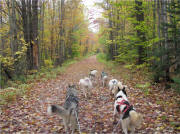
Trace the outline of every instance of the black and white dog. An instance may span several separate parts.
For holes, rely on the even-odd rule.
[[[116,120],[116,115],[119,114],[120,114],[120,118],[123,131],[126,134],[128,134],[128,129],[130,129],[132,134],[134,133],[136,127],[137,128],[141,127],[141,126],[143,119],[142,115],[141,114],[136,112],[132,105],[131,106],[127,98],[127,94],[125,90],[125,86],[122,90],[118,87],[119,92],[117,93],[116,98],[114,105],[114,123]]]

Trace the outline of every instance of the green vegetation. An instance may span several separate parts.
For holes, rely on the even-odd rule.
[[[180,93],[180,78],[173,78],[174,81],[175,82],[170,85],[175,89],[176,89],[176,91]]]
[[[114,61],[108,60],[108,56],[107,55],[103,53],[99,53],[97,56],[97,60],[102,63],[106,65],[107,68],[111,70],[112,74],[113,73],[117,72],[115,70],[116,63]]]
[[[133,80],[137,82],[134,86],[135,87],[141,89],[142,91],[145,95],[149,95],[150,89],[151,91],[150,85],[151,87],[151,83],[148,81],[151,81],[150,73],[147,75],[144,74],[147,74],[146,71],[141,71],[143,70],[138,71],[136,67],[135,69],[130,65],[124,65],[111,60],[107,60],[108,58],[108,56],[107,55],[103,53],[99,53],[97,56],[97,60],[102,63],[105,64],[108,69],[112,71],[111,72],[115,74],[119,74],[123,79],[124,80],[128,82],[132,81],[133,78],[135,78],[137,79]],[[141,77],[143,80],[143,81],[140,79],[136,78],[137,77],[139,77],[139,74],[137,73],[143,73],[144,75],[141,75]],[[145,79],[142,78],[147,78]]]
[[[27,77],[26,77],[22,75],[16,78],[15,77],[13,81],[8,80],[10,81],[7,82],[6,88],[0,90],[0,105],[4,105],[13,101],[17,98],[21,96],[26,96],[29,91],[31,90],[33,83],[36,83],[36,81],[46,81],[50,79],[54,79],[59,75],[63,73],[68,66],[77,62],[77,60],[68,60],[61,65],[63,66],[59,66],[55,68],[50,68],[50,64],[51,65],[49,61],[48,60],[46,64],[49,65],[45,68],[43,68],[38,72],[33,73],[35,74],[27,75]]]
[[[155,83],[164,82],[167,84],[166,88],[169,88],[168,84],[171,83],[173,88],[179,90],[180,59],[180,51],[179,47],[180,35],[180,0],[167,1],[155,0],[157,1],[149,0],[150,1],[142,0],[126,0],[128,1],[120,0],[107,0],[109,1],[104,0],[100,5],[104,10],[104,16],[106,19],[103,24],[100,25],[99,42],[102,46],[103,50],[106,54],[108,59],[116,62],[125,65],[125,68],[130,69],[133,73],[140,70],[144,73],[151,74],[150,76]]]
[[[4,105],[16,100],[18,97],[26,95],[29,90],[30,92],[30,89],[32,85],[30,84],[19,84],[21,85],[16,85],[16,88],[12,87],[9,87],[4,89],[0,91],[0,106],[3,105]],[[15,85],[14,83],[13,85]]]
[[[145,95],[149,95],[149,93],[151,89],[150,88],[151,84],[147,82],[144,84],[136,84],[136,87],[142,90]]]

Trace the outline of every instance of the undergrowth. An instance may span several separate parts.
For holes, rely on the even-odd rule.
[[[134,66],[126,64],[120,64],[114,61],[108,60],[108,58],[106,54],[102,53],[101,53],[97,55],[97,60],[102,63],[106,65],[106,66],[113,74],[117,74],[121,76],[126,83],[126,81],[134,83],[132,86],[133,86],[142,90],[142,91],[145,95],[149,95],[150,89],[151,84],[150,84],[149,80],[150,78],[146,76],[141,75],[142,71],[145,75],[147,72],[140,70],[137,66],[137,68]],[[137,77],[141,77],[141,81],[140,78],[138,81]],[[145,84],[143,83],[146,82]]]
[[[114,68],[116,67],[116,63],[114,61],[108,60],[108,59],[107,55],[103,53],[99,53],[97,56],[98,63],[99,62],[105,64],[108,69],[111,70],[112,73],[116,73],[118,71]]]
[[[153,83],[153,73],[149,72],[144,64],[141,66],[132,65],[126,64],[119,64],[116,62],[109,60],[108,59],[107,55],[103,53],[99,53],[97,56],[98,61],[106,65],[109,70],[113,73],[119,74],[123,79],[123,80],[128,81],[133,81],[133,86],[142,90],[142,91],[145,95],[149,95],[149,94],[151,90],[151,83]],[[177,78],[173,78],[174,83],[171,83],[171,88],[180,93],[180,79],[178,76]]]
[[[0,106],[5,105],[16,100],[19,97],[26,96],[28,91],[29,92],[32,88],[32,85],[37,82],[40,81],[46,81],[51,79],[55,79],[56,77],[64,72],[65,72],[66,68],[72,64],[76,63],[79,60],[81,60],[90,56],[92,55],[87,55],[86,57],[79,59],[68,60],[63,63],[62,66],[59,66],[55,68],[51,67],[43,67],[38,71],[34,71],[34,73],[30,75],[24,76],[23,75],[18,77],[14,77],[13,80],[9,80],[7,83],[5,88],[0,90]]]

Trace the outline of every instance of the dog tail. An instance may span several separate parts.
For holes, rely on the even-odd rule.
[[[133,111],[130,111],[129,115],[130,113],[130,119],[132,124],[138,128],[140,128],[143,120],[143,118],[141,114],[136,112],[137,111],[131,110]]]
[[[51,115],[52,114],[57,114],[61,116],[62,117],[68,116],[68,114],[69,114],[67,110],[60,106],[54,105],[50,105],[49,107],[48,105],[47,112],[47,113]]]

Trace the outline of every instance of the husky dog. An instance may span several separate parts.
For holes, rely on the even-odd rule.
[[[83,91],[86,98],[87,98],[87,94],[90,94],[91,91],[89,90],[93,88],[92,82],[91,82],[90,78],[86,77],[84,79],[80,79],[79,81],[79,85],[80,87]]]
[[[65,103],[64,104],[62,108],[62,106],[54,105],[50,105],[47,110],[48,114],[57,114],[61,116],[62,117],[65,128],[66,133],[68,133],[68,132],[69,127],[72,131],[73,134],[76,128],[77,130],[78,126],[77,122],[78,116],[78,104],[79,100],[77,96],[77,91],[74,85],[71,86],[69,85],[67,90]],[[70,125],[72,126],[69,126]]]
[[[118,81],[117,79],[111,79],[109,82],[109,89],[111,93],[109,94],[113,94],[113,89],[114,91],[117,87]]]
[[[101,78],[103,87],[107,85],[106,84],[108,79],[107,73],[103,72],[101,74]]]
[[[90,70],[89,76],[91,80],[94,80],[96,77],[98,71],[94,69],[95,70]]]
[[[76,85],[68,85],[66,96],[67,99],[69,95],[70,96],[77,96],[78,95],[78,91],[77,90]]]
[[[112,94],[114,95],[115,98],[116,96],[116,94],[121,90],[126,87],[121,84],[123,83],[119,81],[117,84],[117,86],[116,84],[112,90]]]
[[[130,128],[132,134],[134,134],[135,128],[137,128],[141,127],[141,126],[143,119],[142,115],[141,114],[136,112],[132,105],[130,105],[129,100],[128,102],[127,95],[125,90],[125,86],[122,90],[118,87],[119,90],[121,90],[117,93],[116,98],[114,105],[114,122],[117,114],[118,112],[120,115],[121,123],[123,131],[126,134],[128,134],[128,129]]]

